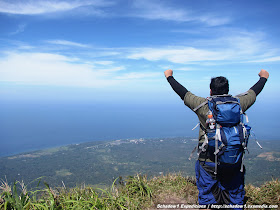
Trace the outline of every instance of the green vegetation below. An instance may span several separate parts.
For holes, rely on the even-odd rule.
[[[66,209],[113,209],[157,209],[158,205],[170,204],[179,205],[197,205],[197,198],[198,192],[195,183],[195,179],[191,177],[185,177],[180,174],[168,174],[147,179],[147,176],[142,176],[138,174],[134,176],[129,176],[124,179],[121,177],[114,181],[110,188],[104,189],[83,185],[79,187],[71,188],[62,187],[58,188],[53,188],[45,183],[45,188],[29,191],[23,182],[16,182],[11,186],[6,182],[2,181],[0,188],[1,197],[0,200],[0,209]],[[245,202],[246,205],[276,205],[280,206],[280,182],[277,180],[271,180],[258,187],[251,185],[245,187],[246,191]]]
[[[40,177],[52,187],[60,187],[64,185],[68,187],[74,187],[82,185],[101,186],[109,186],[117,177],[121,176],[125,177],[134,174],[145,174],[149,177],[164,175],[171,173],[180,173],[184,176],[195,176],[194,170],[196,158],[195,154],[192,160],[188,160],[191,152],[197,144],[197,139],[181,137],[175,138],[134,139],[109,141],[91,142],[80,144],[75,144],[57,148],[20,154],[13,156],[0,158],[0,179],[7,179],[11,182],[15,180],[22,180],[26,183],[32,183],[32,188],[36,184],[32,181]],[[246,184],[252,184],[255,186],[259,186],[269,180],[280,178],[279,156],[280,152],[280,141],[259,141],[264,149],[260,149],[254,141],[250,141],[248,148],[250,153],[245,155],[246,176],[245,180]]]

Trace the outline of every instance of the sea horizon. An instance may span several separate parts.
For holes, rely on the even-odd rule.
[[[26,152],[74,144],[96,141],[141,138],[189,137],[194,138],[198,138],[198,128],[193,131],[192,129],[199,122],[194,113],[182,104],[140,104],[136,105],[126,104],[96,104],[92,103],[84,104],[46,104],[42,103],[34,104],[23,104],[16,103],[12,104],[0,104],[1,113],[0,130],[1,146],[0,157],[8,156]],[[266,118],[261,122],[257,121],[253,113],[258,111],[258,107],[249,113],[250,124],[258,140],[279,140],[274,128],[275,124],[270,126],[266,123],[270,120]]]

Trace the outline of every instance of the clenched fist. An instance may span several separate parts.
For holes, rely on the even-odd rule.
[[[173,70],[169,69],[164,72],[166,78],[168,78],[168,77],[173,75]]]
[[[263,77],[267,79],[268,79],[269,75],[269,74],[266,70],[262,69],[258,75],[261,77]]]

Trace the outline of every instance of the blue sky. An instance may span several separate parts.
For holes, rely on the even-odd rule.
[[[139,103],[163,102],[168,103],[176,98],[164,77],[163,71],[169,68],[173,68],[175,78],[192,92],[206,97],[209,92],[210,77],[223,75],[229,78],[231,94],[236,94],[246,91],[258,80],[258,72],[262,69],[267,69],[271,75],[263,94],[259,97],[279,103],[279,92],[280,42],[279,15],[280,4],[278,0],[223,1],[217,0],[210,1],[204,0],[159,0],[116,0],[112,1],[102,0],[22,0],[0,0],[0,96],[3,101],[88,101],[121,103],[131,101]]]

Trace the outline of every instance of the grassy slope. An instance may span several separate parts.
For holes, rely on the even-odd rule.
[[[94,188],[89,186],[84,186],[72,188],[52,188],[45,184],[45,189],[28,191],[24,183],[16,182],[13,186],[9,186],[6,181],[1,181],[0,191],[1,195],[0,202],[0,209],[156,209],[157,203],[174,203],[197,204],[197,198],[198,192],[195,183],[195,179],[191,177],[185,177],[180,174],[170,174],[149,179],[145,176],[142,176],[138,175],[128,177],[123,180],[121,177],[114,182],[110,188],[106,190],[98,188]],[[246,185],[246,204],[259,204],[276,205],[280,206],[280,182],[277,180],[272,180],[259,187],[255,187],[251,185]]]

